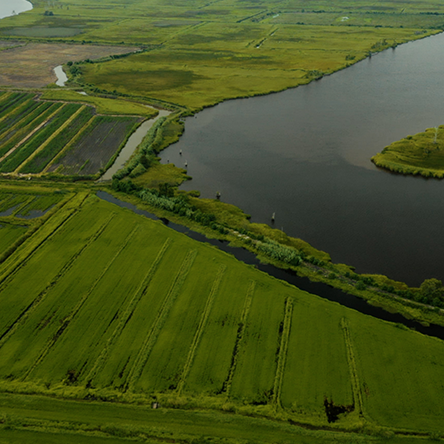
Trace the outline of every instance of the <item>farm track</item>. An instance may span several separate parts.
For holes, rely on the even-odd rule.
[[[356,364],[354,353],[353,346],[351,339],[347,320],[343,317],[341,320],[341,327],[343,331],[347,352],[347,357],[352,385],[353,403],[355,410],[357,410],[360,416],[363,417],[363,408],[362,393],[360,388],[360,384]]]
[[[113,332],[107,341],[105,346],[93,366],[90,372],[86,377],[86,386],[91,386],[92,383],[96,375],[101,371],[107,360],[110,351],[114,345],[115,341],[119,338],[123,330],[133,315],[139,302],[146,293],[151,282],[161,263],[163,258],[171,243],[171,239],[167,238],[157,255],[153,263],[135,293],[119,320]]]
[[[75,262],[79,259],[83,252],[95,242],[105,230],[116,214],[112,213],[108,218],[98,229],[62,267],[57,274],[51,281],[23,311],[19,315],[16,319],[0,337],[0,349],[9,338],[13,335],[20,325],[24,324],[29,317],[44,299],[46,296],[62,277],[71,269]]]
[[[222,265],[219,269],[209,294],[196,331],[191,345],[188,354],[180,379],[177,385],[176,392],[180,395],[182,392],[199,344],[210,314],[214,299],[218,292],[220,284],[226,271],[227,266]]]
[[[247,291],[245,298],[244,306],[242,311],[241,318],[239,323],[238,328],[236,339],[233,350],[230,368],[227,378],[222,387],[222,392],[226,393],[227,398],[231,397],[230,396],[232,382],[236,368],[237,364],[237,359],[243,340],[246,324],[250,310],[253,296],[255,290],[256,282],[252,281]]]
[[[149,358],[152,349],[164,324],[167,317],[189,273],[197,255],[197,250],[190,250],[184,259],[179,270],[174,279],[171,286],[164,299],[151,328],[144,341],[141,347],[133,365],[129,372],[126,382],[123,387],[123,391],[131,390],[135,385],[141,374],[146,363]]]
[[[282,329],[282,332],[279,344],[278,359],[274,383],[272,401],[276,406],[282,408],[281,401],[282,382],[285,370],[286,358],[287,358],[289,338],[291,330],[292,317],[293,313],[293,299],[289,296],[285,302],[285,312]]]
[[[139,227],[135,227],[126,238],[122,246],[110,260],[104,268],[101,273],[77,304],[65,318],[62,323],[62,324],[55,333],[49,340],[34,363],[27,371],[21,379],[25,381],[31,374],[41,363],[64,332],[68,329],[71,322],[80,311],[88,298],[93,292],[99,283],[101,281],[115,261],[125,249],[128,245],[130,241],[137,231]]]
[[[53,237],[68,221],[72,217],[80,210],[81,206],[89,193],[78,193],[78,195],[72,197],[66,201],[58,211],[47,220],[31,237],[23,246],[24,252],[20,251],[19,254],[15,254],[18,250],[10,257],[12,259],[2,268],[4,270],[0,276],[0,292],[4,290],[20,269],[26,265],[32,256],[39,248],[43,246],[45,242]],[[71,208],[64,209],[67,204]],[[36,244],[31,246],[29,244]]]

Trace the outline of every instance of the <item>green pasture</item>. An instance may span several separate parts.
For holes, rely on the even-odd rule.
[[[45,91],[41,98],[45,100],[55,100],[90,104],[94,106],[99,114],[118,115],[125,115],[142,116],[150,119],[154,117],[158,114],[158,111],[145,105],[127,100],[104,98],[84,95],[71,90],[61,89],[50,89]]]
[[[388,146],[381,152],[372,157],[372,161],[378,166],[397,173],[406,174],[421,175],[427,177],[444,178],[444,126],[440,126],[436,128],[430,128],[423,132],[405,138],[395,142]]]
[[[340,430],[379,433],[386,429],[391,433],[405,430],[438,434],[443,432],[441,419],[444,412],[444,387],[440,377],[444,368],[443,342],[364,315],[306,293],[262,273],[207,244],[196,242],[164,225],[85,194],[46,195],[22,195],[23,210],[53,207],[43,223],[0,266],[0,392],[29,393],[76,399],[101,399],[115,402],[138,403],[148,410],[155,399],[163,408],[180,407],[185,415],[187,409],[203,409],[211,415],[221,411],[287,420],[319,427],[329,425],[324,409],[324,399],[351,408],[329,427]],[[0,228],[0,241],[9,245],[13,241],[10,232]],[[8,410],[8,403],[0,403],[0,415]],[[73,433],[87,433],[79,426],[72,426]],[[9,203],[19,202],[18,193]]]

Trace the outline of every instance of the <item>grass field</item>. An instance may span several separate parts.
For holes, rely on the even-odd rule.
[[[10,398],[20,400],[20,392],[76,399],[93,399],[142,404],[142,411],[156,401],[164,408],[174,407],[222,411],[266,417],[323,427],[329,425],[324,406],[325,398],[339,406],[348,406],[349,411],[329,426],[346,431],[399,433],[404,430],[437,434],[443,432],[441,419],[444,412],[444,387],[441,382],[444,366],[444,347],[441,341],[369,317],[306,293],[257,271],[207,244],[198,243],[164,226],[103,201],[86,192],[33,195],[22,192],[3,196],[3,209],[20,206],[24,215],[32,209],[46,209],[57,203],[39,227],[0,264],[0,392],[16,393]],[[10,245],[18,234],[0,230],[0,242]],[[81,426],[72,426],[73,433],[83,433]],[[0,407],[0,414],[9,411],[7,404]],[[16,221],[18,214],[3,217]]]
[[[5,19],[0,23],[0,33],[16,40],[18,35],[32,39],[41,38],[78,44],[117,44],[143,48],[143,52],[121,58],[116,51],[114,56],[98,62],[75,64],[78,69],[75,79],[83,87],[143,97],[147,100],[158,100],[187,107],[193,112],[226,99],[268,93],[300,85],[343,68],[364,58],[371,53],[434,33],[444,27],[443,8],[438,2],[431,0],[417,4],[402,5],[392,2],[373,4],[358,2],[335,1],[327,4],[323,1],[301,2],[230,1],[225,0],[207,3],[196,0],[185,4],[176,1],[166,4],[153,0],[144,3],[139,0],[95,3],[60,0],[53,5],[36,0],[33,10],[19,16]],[[18,58],[25,48],[15,48]],[[52,11],[52,16],[44,15],[45,10]]]
[[[444,142],[443,138],[444,130],[444,126],[434,128],[429,128],[425,132],[416,134],[395,142],[388,146],[381,152],[372,157],[372,161],[379,167],[384,168],[396,173],[419,175],[426,177],[444,178]]]

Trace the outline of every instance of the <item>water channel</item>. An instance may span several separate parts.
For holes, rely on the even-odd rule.
[[[182,185],[183,190],[200,190],[203,197],[213,198],[218,190],[224,201],[235,204],[251,215],[253,222],[270,223],[272,212],[276,213],[275,227],[284,230],[287,234],[304,239],[314,246],[331,254],[333,261],[353,265],[360,273],[381,273],[417,286],[426,278],[435,277],[444,279],[443,255],[444,235],[441,223],[444,218],[444,185],[442,181],[396,175],[377,169],[370,161],[371,157],[393,141],[444,123],[444,102],[440,93],[444,80],[444,35],[440,34],[387,50],[344,70],[304,86],[267,96],[228,101],[208,109],[186,120],[186,130],[180,141],[162,153],[162,158],[182,167],[186,159],[192,180]]]
[[[32,5],[29,1],[25,0],[0,0],[0,19],[18,14],[32,9]]]
[[[165,219],[161,219],[163,223],[174,230],[185,234],[196,241],[209,243],[224,251],[234,255],[237,259],[249,264],[253,265],[258,269],[276,278],[287,282],[299,288],[328,300],[340,303],[342,305],[368,315],[384,320],[404,325],[409,328],[414,329],[426,335],[437,337],[444,340],[444,327],[433,325],[426,327],[416,321],[407,319],[398,313],[390,313],[381,308],[370,305],[364,300],[322,283],[312,282],[307,278],[297,276],[294,272],[280,269],[271,265],[261,264],[254,254],[244,249],[236,247],[229,246],[227,242],[206,238],[204,235],[190,230],[186,227],[171,222]],[[142,215],[151,219],[158,220],[156,216],[148,212],[139,209],[134,205],[130,203],[122,201],[103,191],[98,191],[97,196],[106,201],[131,210],[136,213]]]

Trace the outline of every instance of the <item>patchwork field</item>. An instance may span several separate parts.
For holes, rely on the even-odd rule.
[[[198,243],[163,225],[101,200],[87,192],[32,195],[14,190],[2,194],[1,215],[13,208],[12,214],[1,219],[2,224],[24,217],[34,209],[51,210],[36,220],[41,221],[0,265],[0,392],[27,393],[78,399],[97,399],[150,406],[155,401],[167,412],[170,406],[242,413],[346,430],[377,430],[441,433],[444,410],[444,387],[441,381],[444,368],[444,344],[440,341],[372,318],[306,293],[262,273],[207,244]],[[20,234],[0,228],[0,242],[10,246]],[[339,409],[336,413],[325,404]]]
[[[94,107],[78,103],[41,101],[36,94],[5,92],[0,95],[0,173],[37,174],[48,172],[55,172],[66,175],[94,175],[105,168],[110,160],[120,148],[134,129],[140,124],[143,118],[135,116],[107,116],[97,115]],[[142,111],[147,115],[157,113],[150,108]],[[99,99],[101,106],[106,107],[108,99]],[[128,109],[137,110],[136,104],[129,103]],[[120,109],[125,110],[125,102],[120,100]],[[119,109],[119,101],[115,107]]]

